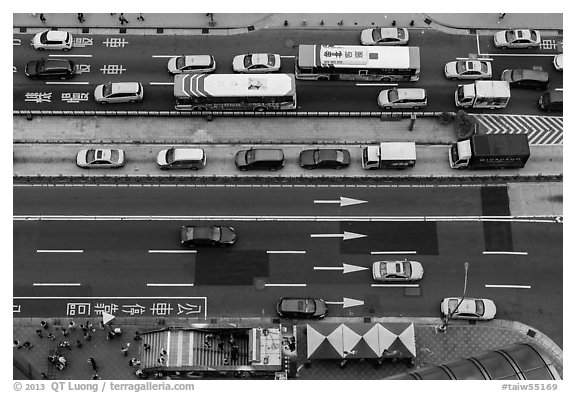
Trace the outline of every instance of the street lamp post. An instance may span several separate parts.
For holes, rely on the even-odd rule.
[[[447,328],[450,319],[456,312],[463,301],[466,295],[467,285],[467,279],[469,263],[467,262],[466,261],[464,265],[465,269],[465,274],[464,283],[463,294],[460,300],[457,304],[453,311],[449,312],[443,320],[441,326],[437,327],[438,331],[443,332],[445,332]]]

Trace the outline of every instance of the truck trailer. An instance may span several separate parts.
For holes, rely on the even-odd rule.
[[[449,160],[451,168],[456,169],[490,169],[523,168],[530,155],[528,139],[526,134],[489,134],[485,135],[475,135],[468,139],[457,142],[450,147],[449,154]]]
[[[401,169],[415,166],[416,158],[416,148],[414,142],[383,142],[377,145],[364,146],[362,153],[362,167],[365,169]]]
[[[472,84],[463,85],[459,85],[455,93],[455,103],[457,107],[466,108],[488,108],[493,109],[506,107],[511,97],[510,92],[509,82],[503,81],[491,81],[485,80],[483,81],[476,81]]]

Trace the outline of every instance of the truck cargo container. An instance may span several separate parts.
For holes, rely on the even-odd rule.
[[[449,153],[449,160],[451,168],[458,169],[470,169],[523,168],[530,155],[528,139],[526,134],[489,134],[485,135],[475,135],[468,139],[454,143],[450,148]]]

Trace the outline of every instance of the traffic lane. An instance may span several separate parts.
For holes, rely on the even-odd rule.
[[[509,206],[509,201],[501,189],[507,190],[506,186],[488,187],[481,186],[453,187],[397,185],[378,187],[317,187],[312,180],[309,187],[272,187],[255,185],[248,187],[203,186],[187,187],[174,186],[152,187],[42,187],[13,186],[13,215],[129,215],[210,216],[264,216],[268,215],[307,216],[345,215],[356,216],[483,216],[482,206],[488,204],[504,208]],[[340,207],[340,197],[354,199],[363,203]]]
[[[478,35],[478,46],[480,53],[494,55],[504,55],[508,56],[513,55],[555,55],[559,53],[560,44],[563,42],[563,36],[546,33],[545,31],[543,36],[541,30],[541,45],[537,48],[516,49],[514,48],[510,49],[498,48],[494,46],[494,35]],[[502,30],[507,30],[504,26]]]

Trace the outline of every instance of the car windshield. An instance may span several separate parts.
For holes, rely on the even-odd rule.
[[[252,60],[252,55],[248,55],[244,56],[244,67],[247,68],[248,68],[253,65]]]
[[[408,261],[404,261],[403,264],[404,271],[404,275],[407,277],[411,277],[412,272],[411,271],[411,265]]]
[[[43,32],[40,36],[40,41],[42,44],[46,44],[48,41],[47,37],[48,33],[49,32]]]
[[[176,68],[179,69],[183,68],[185,65],[185,57],[177,57],[176,62]]]
[[[405,39],[405,31],[402,29],[398,29],[398,38],[401,39]]]
[[[372,37],[375,42],[376,42],[382,38],[380,29],[373,29],[372,32]]]
[[[476,314],[480,315],[484,315],[485,310],[483,301],[479,300],[475,300],[476,312]]]
[[[103,89],[102,93],[104,97],[107,97],[111,95],[112,93],[112,83],[108,83],[103,85]]]
[[[275,66],[275,56],[273,54],[269,54],[267,55],[268,61],[267,65],[272,67]]]
[[[509,30],[508,32],[507,30],[505,36],[506,42],[511,42],[515,40],[516,38],[516,36],[515,31]]]
[[[173,149],[168,149],[166,156],[166,161],[169,165],[170,164],[174,162],[174,149],[172,148]]]
[[[254,150],[248,150],[246,153],[246,163],[253,163],[255,160],[255,154]]]
[[[531,31],[530,34],[531,40],[535,42],[537,41],[536,31],[535,33],[535,31]]]
[[[113,162],[118,162],[119,160],[119,151],[117,150],[111,150],[111,154],[110,161]]]
[[[480,63],[481,67],[481,71],[484,73],[487,73],[488,71],[488,63],[484,62],[482,62]]]
[[[521,80],[523,75],[522,70],[517,69],[512,71],[511,76],[512,81],[516,81]]]
[[[466,62],[464,61],[460,61],[456,62],[456,70],[457,74],[460,74],[466,71],[467,70],[466,66]]]
[[[388,101],[391,102],[395,102],[399,100],[399,95],[397,90],[395,89],[393,89],[388,91]]]
[[[86,162],[89,163],[94,161],[95,159],[95,150],[88,150],[86,154]]]

